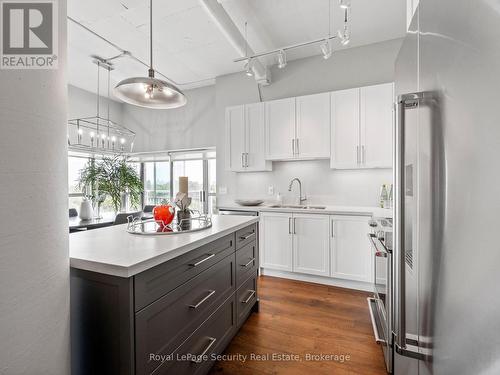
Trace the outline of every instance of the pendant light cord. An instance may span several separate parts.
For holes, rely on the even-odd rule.
[[[153,20],[153,13],[152,8],[153,0],[150,0],[150,65],[149,74],[151,78],[153,74],[154,76],[153,63],[153,24],[152,26]]]

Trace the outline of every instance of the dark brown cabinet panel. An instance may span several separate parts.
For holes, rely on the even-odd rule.
[[[179,257],[148,270],[141,273],[135,276],[135,311],[138,311],[187,281],[206,269],[213,265],[228,255],[234,252],[234,233],[217,240]]]
[[[236,252],[236,289],[257,270],[258,260],[258,256],[257,245],[256,241],[252,241]]]
[[[213,355],[222,353],[236,331],[236,310],[234,296],[232,296],[211,316],[193,334],[172,356],[169,361],[164,363],[158,370],[154,372],[154,375],[193,375],[206,373],[213,364]]]
[[[234,277],[234,255],[231,254],[215,265],[206,270],[186,283],[142,310],[136,316],[136,362],[138,374],[149,374],[157,367],[157,362],[149,360],[152,353],[161,355],[170,354],[210,315],[215,311],[218,306],[233,293],[235,288]]]
[[[256,224],[252,224],[252,225],[244,228],[236,232],[236,248],[237,250],[243,247],[249,243],[257,240],[257,226]]]
[[[240,327],[244,322],[246,320],[257,300],[257,271],[236,291],[237,317],[237,326]]]

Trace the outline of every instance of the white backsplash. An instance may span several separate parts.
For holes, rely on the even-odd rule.
[[[303,161],[273,162],[273,172],[243,173],[234,173],[232,180],[234,186],[226,186],[228,190],[226,195],[219,195],[219,206],[234,204],[234,198],[258,198],[273,202],[278,192],[282,194],[284,203],[295,204],[298,196],[298,186],[295,182],[292,191],[288,192],[289,183],[294,177],[298,177],[302,183],[302,192],[308,196],[307,204],[316,204],[362,206],[377,206],[380,186],[385,183],[392,183],[392,170],[386,169],[342,170],[332,170],[329,166],[329,160],[319,160],[315,161]],[[274,186],[274,195],[268,195],[269,186]]]

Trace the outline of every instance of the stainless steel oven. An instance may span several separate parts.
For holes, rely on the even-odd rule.
[[[391,292],[392,280],[392,219],[375,219],[370,222],[370,232],[368,236],[372,249],[373,263],[373,297],[368,298],[368,303],[375,339],[377,343],[381,345],[384,355],[387,371],[392,373],[392,308],[391,304],[392,298]]]

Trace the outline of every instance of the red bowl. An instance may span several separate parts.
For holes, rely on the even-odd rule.
[[[153,208],[153,214],[155,221],[156,221],[165,225],[166,225],[170,224],[173,220],[175,216],[175,208],[169,205],[158,205]]]

